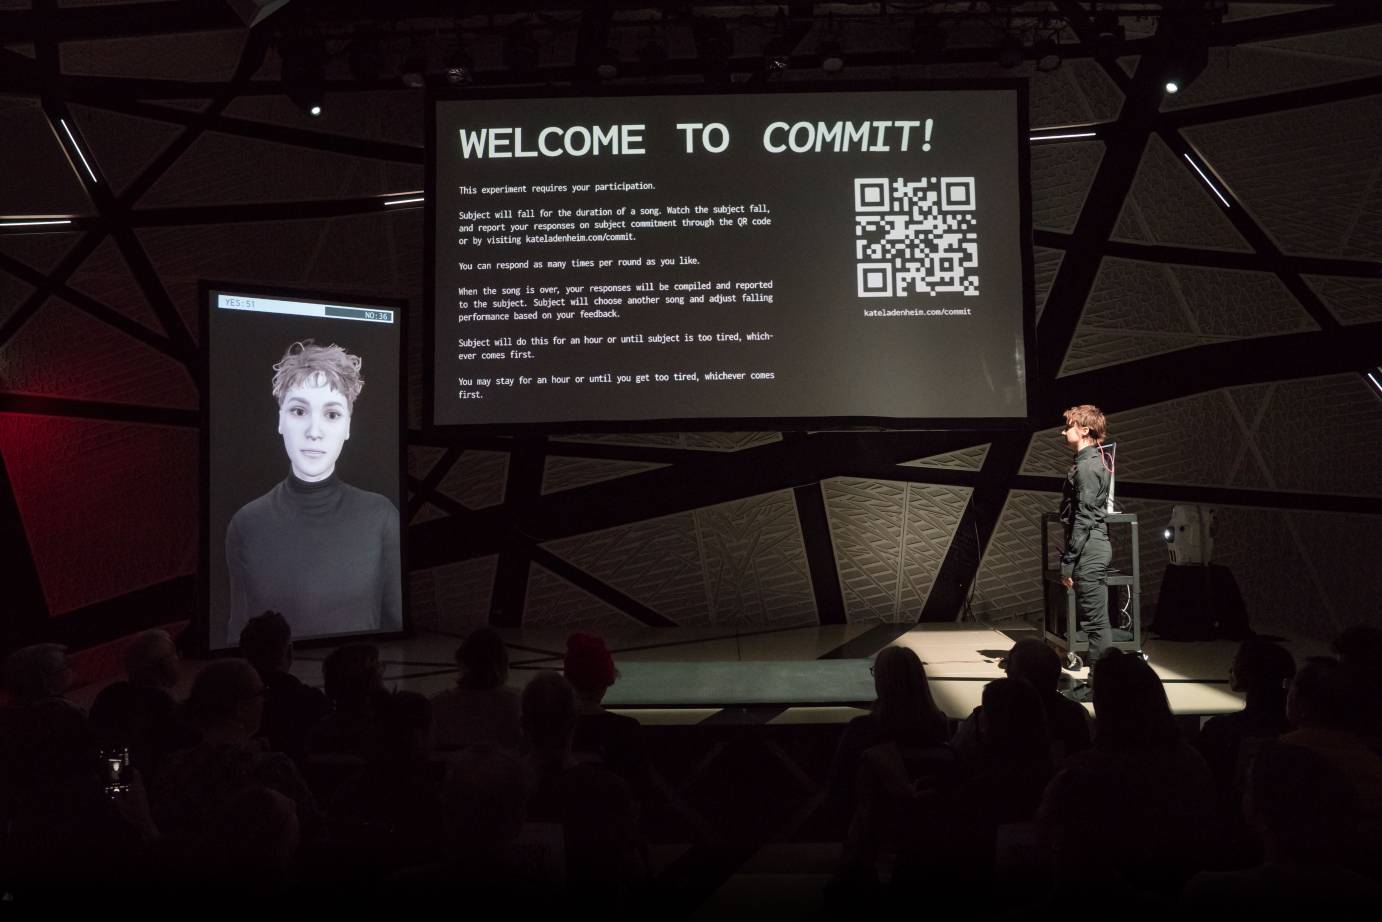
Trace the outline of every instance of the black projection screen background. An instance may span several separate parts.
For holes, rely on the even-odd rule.
[[[658,427],[732,427],[747,421],[957,425],[1023,420],[1028,414],[1026,357],[1031,325],[1024,87],[1009,83],[985,88],[557,99],[437,100],[432,111],[430,191],[433,274],[431,419],[438,426]]]
[[[295,523],[274,521],[275,529],[286,534],[264,538],[281,541],[282,572],[272,573],[274,604],[291,624],[295,640],[363,633],[388,633],[402,630],[402,550],[399,538],[403,469],[401,381],[403,303],[378,300],[363,302],[321,294],[204,282],[202,286],[203,331],[203,462],[202,609],[207,615],[207,646],[213,650],[236,646],[243,613],[232,616],[231,581],[227,557],[227,529],[236,513],[256,501],[272,499],[294,469],[272,389],[274,367],[291,344],[311,338],[318,345],[336,344],[361,359],[360,375],[365,383],[349,414],[349,437],[340,444],[334,474],[351,495],[333,495],[326,506],[307,496],[301,534],[288,535]],[[315,613],[291,610],[293,598],[324,606]],[[348,570],[372,572],[367,594],[360,592],[360,577]]]

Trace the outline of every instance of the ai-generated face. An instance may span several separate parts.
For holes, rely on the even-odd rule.
[[[284,446],[295,475],[305,482],[318,482],[331,476],[344,444],[350,435],[350,416],[347,399],[318,375],[287,391],[280,407],[278,432],[283,436]]]

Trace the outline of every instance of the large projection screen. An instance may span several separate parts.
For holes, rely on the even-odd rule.
[[[1010,82],[900,90],[554,98],[435,98],[430,112],[428,214],[431,295],[429,397],[433,425],[561,431],[655,428],[805,427],[847,425],[990,427],[1024,421],[1029,409],[1027,357],[1032,318],[1025,84]]]
[[[296,640],[396,632],[403,628],[401,513],[403,465],[401,378],[402,302],[348,299],[314,293],[203,282],[201,296],[203,314],[202,587],[209,650],[235,647],[245,621],[270,609],[284,614]]]

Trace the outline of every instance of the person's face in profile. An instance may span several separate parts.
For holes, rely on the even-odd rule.
[[[318,482],[331,476],[343,446],[350,435],[350,418],[347,399],[320,376],[308,379],[285,394],[280,410],[278,432],[283,436],[284,446],[294,473],[299,479],[308,482]]]

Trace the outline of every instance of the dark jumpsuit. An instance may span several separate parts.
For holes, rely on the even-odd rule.
[[[1060,518],[1065,528],[1066,547],[1061,557],[1061,577],[1073,577],[1076,600],[1077,621],[1088,640],[1087,662],[1091,667],[1110,647],[1113,641],[1108,610],[1107,574],[1112,555],[1105,522],[1110,476],[1097,446],[1089,446],[1077,452],[1063,485]]]

